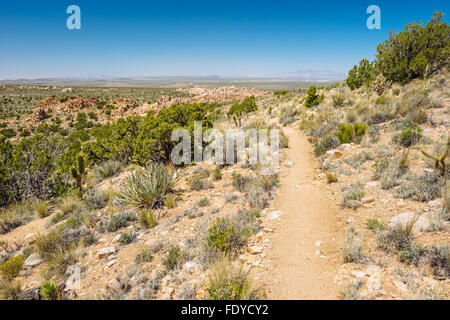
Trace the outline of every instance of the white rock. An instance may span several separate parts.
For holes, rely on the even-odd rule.
[[[437,200],[430,201],[428,202],[428,206],[433,207],[435,208],[443,206],[442,205],[442,200],[440,199],[435,199]]]
[[[392,282],[397,289],[401,292],[406,293],[408,292],[408,288],[406,284],[401,281],[394,279]]]
[[[292,168],[294,166],[293,162],[289,161],[287,162],[286,163],[285,161],[284,166],[288,168]]]
[[[107,268],[108,266],[108,268],[115,264],[116,263],[116,259],[111,259],[113,260],[108,261],[106,265]]]
[[[186,262],[183,266],[183,270],[184,270],[189,273],[191,273],[195,271],[199,267],[198,264],[192,261],[190,261]]]
[[[370,181],[365,184],[367,187],[375,187],[379,184],[378,183],[377,181]]]
[[[276,211],[272,212],[267,215],[267,219],[272,220],[278,219],[283,213],[280,211]]]
[[[316,247],[320,247],[322,243],[321,241],[316,241],[315,244]]]
[[[263,248],[260,246],[248,246],[247,248],[247,252],[248,252],[253,255],[260,254],[262,252]]]
[[[29,242],[33,237],[34,239],[35,233],[30,233],[26,235],[24,239],[25,242]]]
[[[376,291],[381,289],[381,273],[378,269],[378,271],[372,274],[367,280],[367,287],[368,291]]]
[[[97,257],[100,259],[108,256],[116,252],[117,252],[117,248],[114,246],[110,246],[112,247],[107,247],[100,249],[97,253]]]
[[[350,274],[354,276],[359,279],[361,279],[367,274],[363,271],[352,270],[351,272],[350,270]]]
[[[375,198],[373,197],[365,197],[361,199],[361,202],[364,204],[371,203],[375,201]]]
[[[35,253],[33,253],[28,257],[24,263],[25,267],[29,267],[31,268],[41,264],[43,261],[39,254]]]
[[[336,158],[341,158],[343,156],[343,152],[339,151],[340,150],[332,149],[334,150],[330,150],[326,152],[327,154],[335,157]]]
[[[417,213],[413,212],[403,212],[396,216],[392,218],[391,218],[389,222],[391,226],[395,226],[399,224],[403,225],[404,226],[416,219],[418,220],[414,223],[413,230],[418,231],[424,232],[430,229],[430,222],[427,216],[421,215],[420,215],[417,219]]]

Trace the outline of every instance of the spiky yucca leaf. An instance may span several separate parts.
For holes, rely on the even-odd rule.
[[[161,206],[167,194],[169,194],[174,188],[179,179],[175,177],[175,173],[172,168],[160,163],[150,163],[144,168],[139,169],[129,176],[118,198],[123,202],[138,208],[155,208]]]

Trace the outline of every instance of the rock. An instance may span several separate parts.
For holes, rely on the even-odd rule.
[[[30,268],[40,265],[43,261],[39,254],[35,253],[33,253],[27,258],[24,264],[24,266]]]
[[[18,296],[17,295],[17,300],[40,300],[40,293],[39,295],[40,288],[36,288],[32,289],[20,292]]]
[[[172,279],[173,278],[169,275],[165,276],[161,281],[161,286],[163,287],[167,287]]]
[[[288,168],[292,168],[294,166],[293,162],[289,161],[287,162],[286,163],[285,161],[284,166]]]
[[[361,271],[354,270],[350,271],[350,274],[359,279],[362,279],[366,274],[366,272],[362,271]]]
[[[379,184],[378,183],[377,181],[370,181],[365,184],[367,187],[375,187]]]
[[[404,226],[413,221],[417,217],[417,213],[413,212],[403,212],[396,216],[392,218],[391,218],[389,222],[391,226],[394,226],[400,224]],[[421,215],[416,219],[418,220],[414,223],[413,230],[418,231],[424,232],[430,229],[430,222],[428,218],[428,217]]]
[[[437,285],[438,282],[435,280],[431,278],[427,277],[423,277],[422,279],[425,284],[433,288]]]
[[[365,197],[361,199],[361,202],[364,204],[371,203],[375,201],[375,198],[373,197]]]
[[[115,236],[113,240],[113,242],[118,242],[120,239],[122,235],[120,234],[119,234]]]
[[[320,247],[322,243],[320,242],[322,241],[316,241],[315,244],[316,247]]]
[[[408,292],[408,288],[406,284],[401,281],[400,281],[396,279],[395,278],[392,282],[397,289],[401,292],[403,293],[407,293]]]
[[[380,272],[380,268],[377,266],[372,264],[368,266],[366,270],[366,274],[368,274],[370,276],[378,272]]]
[[[192,261],[190,261],[186,262],[183,266],[183,270],[184,270],[189,273],[191,273],[195,271],[195,270],[199,268],[198,264]]]
[[[106,267],[108,268],[115,264],[116,263],[116,259],[113,259],[111,260],[106,263]]]
[[[34,236],[35,238],[35,233],[30,233],[26,235],[24,239],[25,242],[29,242]]]
[[[382,286],[381,283],[381,273],[379,269],[378,271],[372,274],[367,280],[367,287],[368,291],[375,291],[380,290]]]
[[[336,158],[340,158],[344,155],[343,152],[340,151],[336,149],[331,150],[327,151],[327,154],[335,157]]]
[[[272,220],[278,219],[283,213],[280,211],[274,211],[267,215],[267,219]]]
[[[440,199],[435,199],[437,200],[430,201],[428,202],[428,206],[435,208],[441,207],[442,205],[442,200]]]
[[[263,238],[263,234],[264,233],[260,232],[256,235],[256,239],[259,243]]]
[[[107,247],[100,249],[97,253],[97,257],[100,259],[107,257],[112,254],[116,252],[117,252],[117,248],[114,246],[110,246],[112,247]]]
[[[247,252],[253,255],[260,254],[262,252],[263,248],[260,246],[248,246],[247,248]]]

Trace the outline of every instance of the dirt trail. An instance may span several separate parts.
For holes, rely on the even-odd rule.
[[[331,193],[323,182],[318,183],[314,180],[317,175],[317,161],[312,154],[312,148],[306,137],[295,128],[285,128],[285,132],[289,138],[289,147],[287,151],[287,161],[293,162],[293,167],[287,168],[281,164],[281,182],[270,209],[279,210],[283,213],[273,233],[269,233],[268,272],[266,282],[266,292],[269,299],[336,299],[338,290],[333,282],[334,277],[340,264],[339,247],[343,233],[338,227],[338,209]]]

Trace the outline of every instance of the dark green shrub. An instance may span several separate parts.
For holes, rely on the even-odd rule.
[[[305,106],[309,108],[319,104],[323,102],[324,98],[324,95],[319,95],[316,93],[317,89],[316,86],[313,85],[308,89],[306,98],[305,99]]]
[[[391,31],[388,39],[381,44],[378,45],[375,65],[378,71],[382,73],[387,79],[394,82],[405,83],[410,81],[415,78],[421,78],[426,77],[448,64],[448,60],[450,44],[450,27],[443,19],[443,13],[435,13],[431,19],[424,27],[421,21],[418,24],[414,22],[407,25],[404,30],[398,33]]]
[[[392,140],[395,144],[398,144],[404,147],[410,147],[418,143],[422,140],[423,137],[421,133],[423,131],[420,127],[413,123],[412,123],[400,133],[394,136]]]
[[[359,62],[359,66],[355,66],[349,71],[348,76],[346,82],[350,89],[354,90],[360,88],[364,84],[368,86],[374,79],[374,70],[373,63],[370,63],[367,59],[363,59]]]

